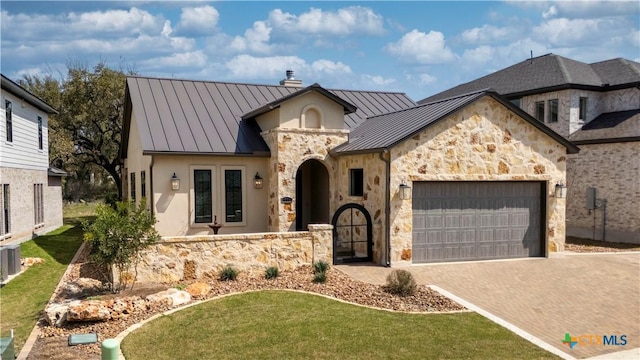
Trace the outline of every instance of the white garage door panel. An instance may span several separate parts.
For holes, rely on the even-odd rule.
[[[542,184],[538,182],[414,182],[413,195],[413,262],[417,263],[538,256],[543,256],[541,221],[543,216],[541,194]]]

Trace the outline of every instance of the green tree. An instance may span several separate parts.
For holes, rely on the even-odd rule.
[[[58,115],[52,116],[49,123],[50,139],[50,157],[52,164],[72,173],[70,180],[76,184],[68,189],[69,195],[78,194],[78,184],[87,185],[96,169],[101,169],[112,179],[120,199],[122,198],[122,184],[120,171],[121,163],[119,156],[123,119],[126,75],[124,71],[110,68],[104,62],[100,62],[92,69],[80,64],[68,65],[67,77],[58,81],[52,74],[41,77],[33,76],[25,76],[21,83],[24,87],[50,104],[59,111]]]
[[[139,252],[159,240],[160,236],[154,228],[155,218],[146,207],[146,203],[143,199],[138,206],[129,202],[118,202],[115,207],[104,204],[99,204],[96,209],[96,219],[92,223],[84,222],[85,239],[91,244],[91,252],[93,260],[109,269],[115,267],[118,273],[118,286],[111,289],[117,291],[124,289],[127,285],[135,283],[137,264],[139,260]]]

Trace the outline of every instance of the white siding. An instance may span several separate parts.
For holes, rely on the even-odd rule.
[[[2,91],[1,105],[0,134],[0,167],[19,168],[37,170],[46,170],[49,164],[48,157],[48,115],[44,112],[28,104],[23,107],[21,99],[5,91]],[[13,113],[13,142],[6,142],[6,122],[5,101],[11,101]],[[43,125],[43,149],[39,150],[38,137],[38,116],[42,117]]]

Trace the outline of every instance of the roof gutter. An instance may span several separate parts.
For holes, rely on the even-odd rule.
[[[390,225],[390,184],[391,180],[390,173],[391,169],[390,154],[389,150],[386,148],[381,152],[379,152],[379,157],[385,164],[385,231],[385,266],[390,267],[390,252],[391,248],[390,241],[390,232],[391,234]]]

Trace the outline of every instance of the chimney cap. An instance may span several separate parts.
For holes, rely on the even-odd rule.
[[[302,87],[302,81],[300,80],[296,80],[295,77],[295,72],[292,70],[286,70],[286,78],[280,81],[280,85],[291,87]]]
[[[295,71],[293,70],[286,70],[286,79],[289,80],[295,80]]]

